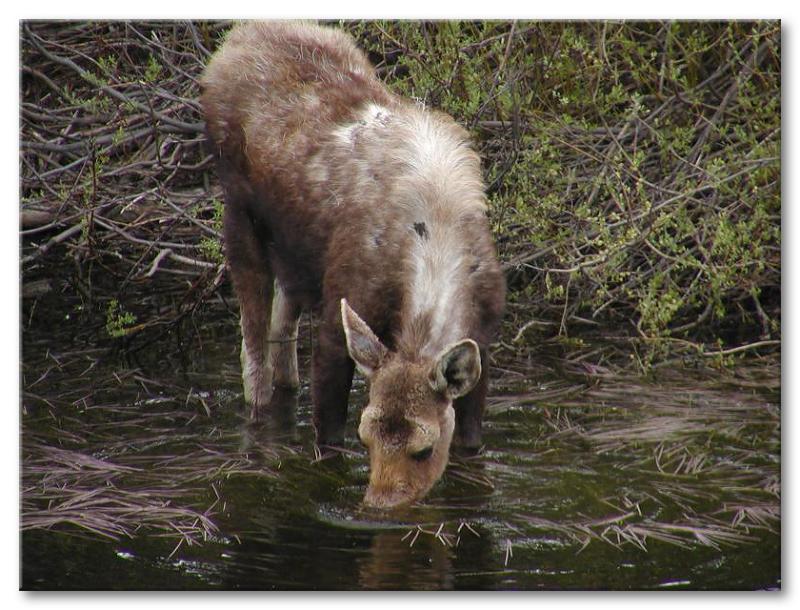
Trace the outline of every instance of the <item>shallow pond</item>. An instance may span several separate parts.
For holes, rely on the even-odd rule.
[[[315,457],[307,386],[296,396],[281,396],[275,416],[252,421],[242,404],[239,382],[237,321],[224,310],[184,324],[183,338],[174,330],[133,352],[118,350],[103,334],[102,325],[86,325],[52,295],[23,305],[22,416],[22,589],[757,589],[781,587],[780,500],[780,370],[744,363],[736,371],[663,373],[649,380],[613,376],[589,359],[570,363],[547,355],[525,361],[499,352],[485,424],[484,451],[476,457],[454,458],[444,478],[422,503],[398,512],[369,511],[360,505],[368,476],[366,456],[353,434],[366,388],[357,379],[351,399],[348,443],[343,454],[320,460]],[[308,332],[301,345],[301,377],[308,378]]]

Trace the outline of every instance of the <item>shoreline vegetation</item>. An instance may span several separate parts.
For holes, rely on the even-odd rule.
[[[494,232],[511,293],[502,340],[512,348],[556,336],[569,343],[598,330],[635,343],[639,368],[686,356],[723,364],[742,354],[780,356],[781,223],[780,22],[508,22],[365,22],[336,24],[353,33],[391,89],[449,113],[470,130],[483,159]],[[109,336],[134,341],[196,312],[226,281],[220,231],[222,196],[205,144],[196,80],[230,22],[22,22],[21,203],[23,297],[31,280],[45,278],[53,259],[67,259],[75,269],[63,288],[84,299],[83,314],[105,315]],[[157,283],[173,285],[174,306],[148,310],[139,297]]]

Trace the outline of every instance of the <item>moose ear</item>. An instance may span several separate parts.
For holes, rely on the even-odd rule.
[[[343,297],[341,304],[342,323],[345,332],[347,348],[350,356],[363,374],[370,378],[374,372],[382,363],[388,351],[369,327],[354,311]]]
[[[448,347],[436,358],[429,377],[431,387],[436,391],[445,393],[449,398],[454,399],[467,394],[476,384],[481,374],[481,365],[480,352],[477,344],[472,339],[465,339]]]

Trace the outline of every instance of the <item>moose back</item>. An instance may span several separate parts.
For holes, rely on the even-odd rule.
[[[440,477],[447,463],[451,443],[468,448],[478,448],[487,386],[487,346],[497,330],[504,306],[505,286],[490,236],[480,164],[467,133],[448,116],[392,94],[377,78],[367,58],[344,32],[303,23],[250,23],[235,26],[210,62],[202,79],[202,104],[225,195],[224,246],[241,313],[244,399],[256,408],[268,407],[273,386],[298,387],[296,341],[299,315],[305,307],[320,312],[312,366],[313,417],[318,445],[343,443],[349,391],[355,366],[369,379],[370,398],[360,418],[359,435],[370,454],[370,479],[365,502],[386,508],[421,498]]]

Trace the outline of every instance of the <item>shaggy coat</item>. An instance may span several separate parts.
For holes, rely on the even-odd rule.
[[[203,74],[201,100],[225,193],[224,237],[226,254],[242,314],[242,362],[246,400],[257,407],[268,404],[273,384],[297,387],[295,340],[299,313],[304,308],[319,309],[319,324],[313,357],[312,392],[317,440],[319,444],[341,444],[354,363],[371,379],[370,417],[381,422],[372,444],[386,448],[393,437],[406,447],[418,426],[403,434],[412,419],[410,403],[401,399],[415,379],[425,386],[417,400],[436,403],[437,420],[444,423],[454,407],[455,443],[474,448],[480,445],[480,425],[487,385],[486,348],[497,329],[504,305],[505,285],[495,254],[486,215],[486,203],[478,156],[470,146],[468,134],[448,116],[392,94],[376,77],[369,62],[350,37],[339,31],[302,23],[277,22],[240,24],[231,31]],[[387,481],[384,486],[399,488],[373,503],[393,504],[421,494],[413,482]],[[377,383],[377,372],[392,369],[396,382]],[[397,374],[397,366],[419,369],[422,375]],[[375,397],[375,385],[394,396]],[[446,425],[436,433],[439,444],[446,435]],[[386,472],[384,478],[416,476]],[[376,453],[370,445],[374,473]]]

